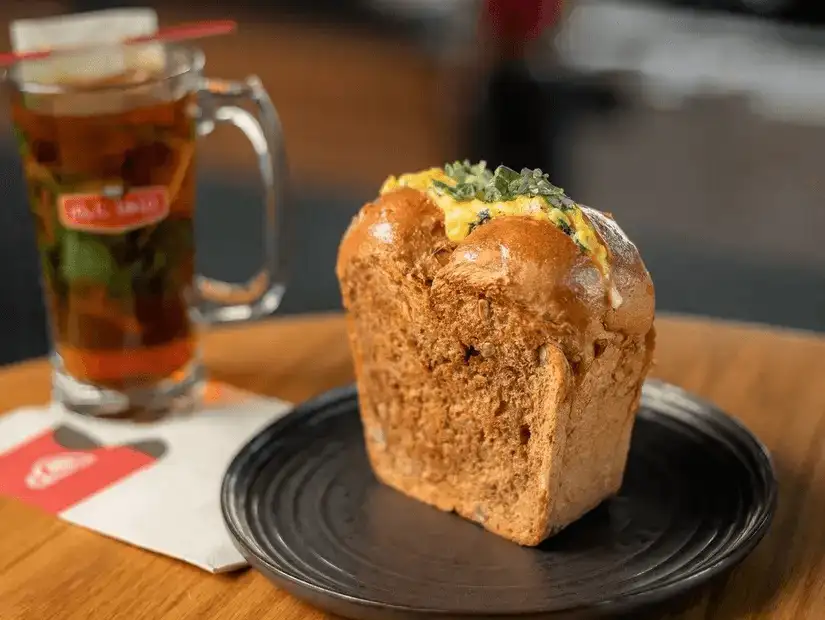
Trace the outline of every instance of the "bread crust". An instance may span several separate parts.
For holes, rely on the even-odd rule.
[[[619,490],[641,386],[650,365],[654,344],[654,292],[652,282],[635,246],[608,215],[586,207],[581,209],[608,250],[609,268],[607,274],[552,222],[519,216],[499,217],[474,229],[462,242],[451,242],[444,232],[444,213],[421,191],[401,187],[362,207],[342,239],[336,268],[347,318],[368,455],[378,478],[404,493],[445,510],[452,510],[519,544],[536,545]]]

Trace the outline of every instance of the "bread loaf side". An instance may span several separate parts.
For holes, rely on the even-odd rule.
[[[588,225],[605,251],[604,265],[577,240],[577,231],[548,219],[516,213],[486,219],[458,239],[445,230],[445,207],[423,190],[402,186],[390,188],[359,212],[341,242],[337,266],[354,363],[366,445],[372,468],[381,481],[412,497],[477,522],[489,530],[523,545],[536,545],[618,491],[622,481],[635,413],[654,347],[652,284],[636,249],[608,216],[580,205],[575,215]]]

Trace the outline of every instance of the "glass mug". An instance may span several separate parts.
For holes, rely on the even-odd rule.
[[[95,50],[97,58],[109,63],[113,51],[134,64],[107,78],[60,77],[60,66],[85,60],[66,52],[46,59],[21,61],[7,73],[14,129],[18,140],[41,261],[43,286],[54,346],[53,357],[53,397],[71,410],[92,415],[120,417],[177,410],[195,405],[202,391],[204,376],[197,335],[199,325],[259,318],[276,310],[285,289],[283,246],[280,239],[285,165],[281,125],[267,93],[256,78],[235,82],[203,78],[203,52],[186,46],[154,44]],[[247,136],[256,153],[264,186],[264,265],[246,284],[229,284],[194,273],[195,149],[198,136],[209,134],[217,123],[233,124]],[[138,62],[140,54],[155,56],[151,71]],[[250,104],[257,114],[248,112],[239,105]]]

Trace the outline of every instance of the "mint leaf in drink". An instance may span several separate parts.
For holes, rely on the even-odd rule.
[[[194,255],[193,238],[193,224],[191,219],[177,218],[168,218],[158,223],[144,242],[140,276],[150,288],[158,288],[168,293],[172,293],[188,285],[191,278],[191,267]]]
[[[118,299],[127,299],[133,297],[135,284],[136,283],[135,274],[136,269],[132,267],[125,267],[113,272],[107,283],[108,285],[109,294]]]
[[[65,230],[63,235],[62,252],[60,266],[62,276],[69,282],[82,281],[88,281],[107,285],[117,270],[117,266],[109,250],[105,244],[90,234],[72,230]]]
[[[191,219],[169,218],[159,223],[149,240],[147,245],[164,258],[162,263],[155,263],[159,268],[173,269],[183,261],[192,256],[194,251],[193,244],[193,223]]]
[[[19,152],[22,157],[26,157],[30,154],[30,150],[28,142],[22,130],[17,125],[13,125],[12,130],[14,137],[18,147]]]
[[[50,289],[54,288],[56,281],[56,273],[53,262],[52,263],[50,252],[46,249],[40,249],[40,262],[43,278],[46,284]]]

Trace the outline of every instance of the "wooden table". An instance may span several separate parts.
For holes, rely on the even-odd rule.
[[[763,618],[797,620],[825,618],[825,388],[819,387],[825,375],[825,340],[814,335],[702,320],[669,317],[660,319],[656,374],[710,399],[745,422],[772,450],[780,478],[780,509],[771,531],[753,554],[724,581],[703,590],[686,610],[672,613],[668,618],[709,619]],[[320,619],[323,615],[278,590],[252,570],[226,576],[211,576],[191,566],[102,537],[13,501],[0,499],[0,617],[4,620],[261,620]],[[205,338],[206,361],[214,377],[254,391],[296,401],[351,380],[351,367],[341,318],[335,315],[279,320],[213,332]],[[43,361],[14,366],[0,372],[0,412],[26,404],[46,402],[50,371]]]

